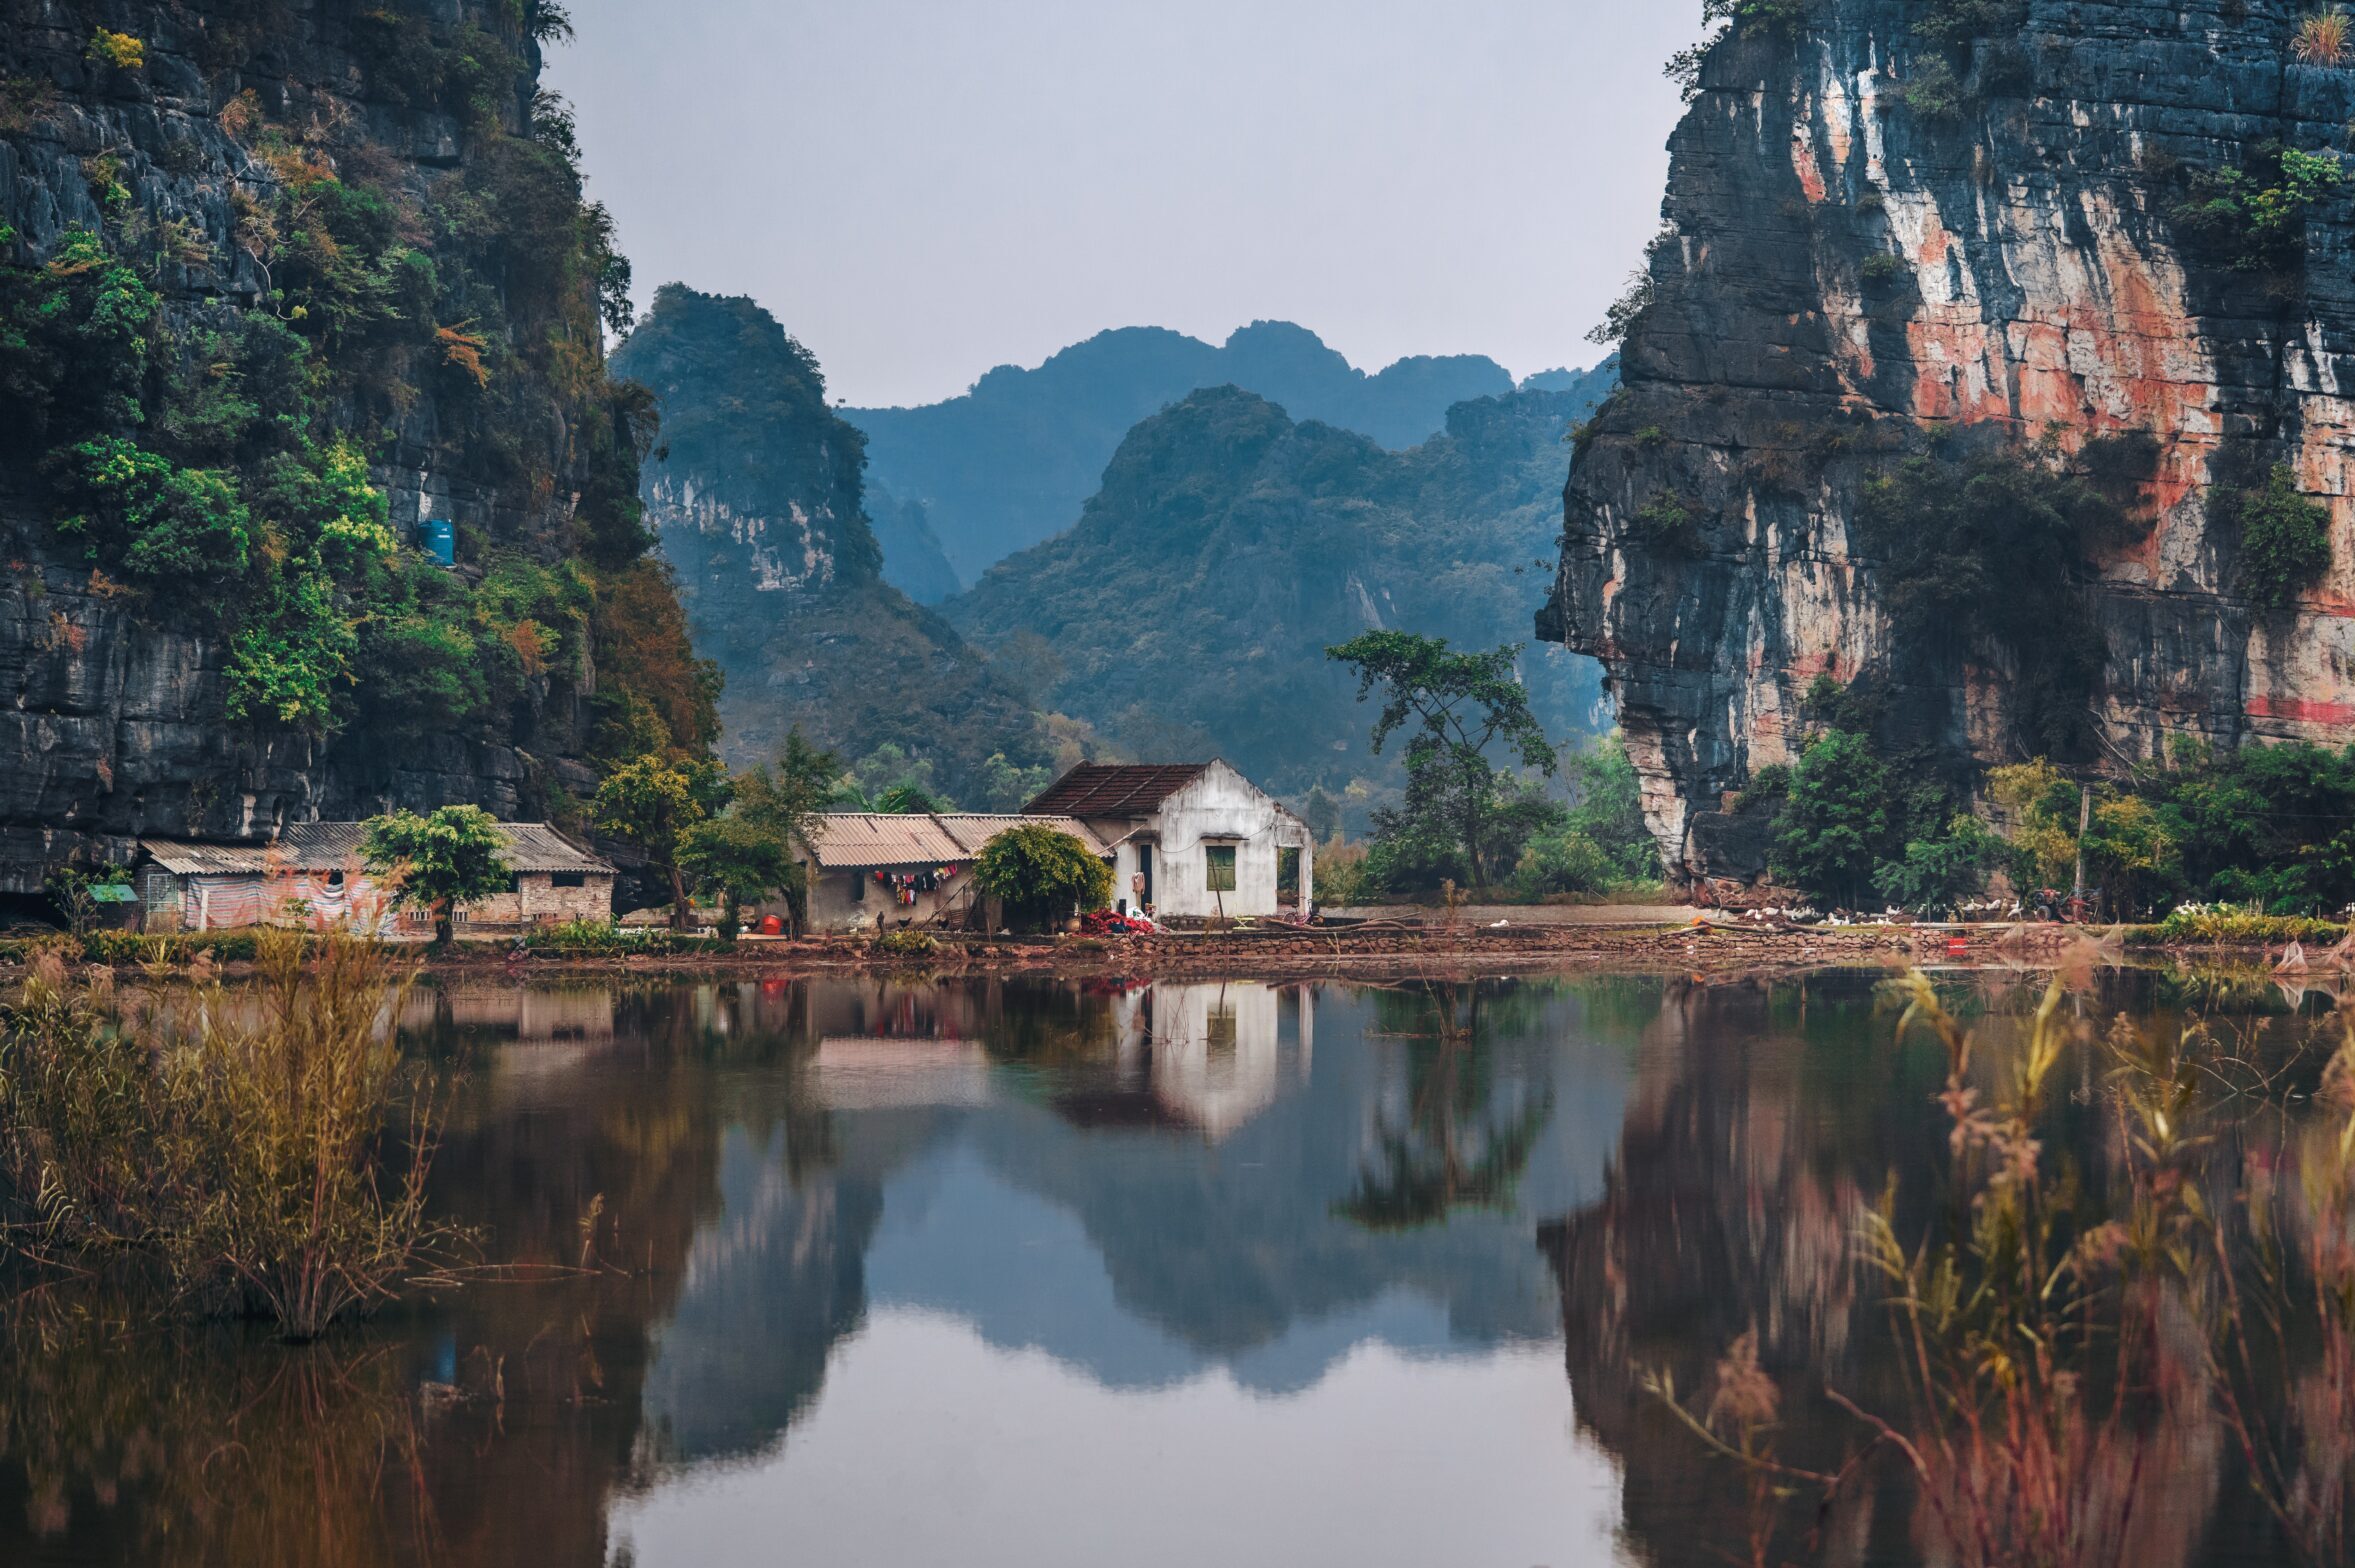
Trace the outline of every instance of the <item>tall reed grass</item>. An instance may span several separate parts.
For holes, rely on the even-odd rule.
[[[1900,1038],[1921,1030],[1945,1051],[1946,1184],[1930,1222],[1902,1235],[1894,1186],[1860,1223],[1855,1264],[1884,1285],[1891,1336],[1876,1409],[1836,1385],[1822,1392],[1856,1424],[1850,1459],[1834,1472],[1786,1466],[1775,1451],[1779,1390],[1757,1371],[1754,1334],[1728,1352],[1709,1403],[1689,1407],[1660,1374],[1647,1385],[1712,1450],[1751,1473],[1760,1517],[1812,1493],[1823,1517],[1891,1462],[1912,1479],[1915,1544],[1925,1559],[1970,1568],[2111,1568],[2180,1561],[2230,1476],[2254,1491],[2295,1559],[2317,1565],[2355,1562],[2355,1019],[2345,1011],[2315,1027],[2304,1061],[2275,1059],[2197,1018],[2152,1028],[2121,1017],[2104,1030],[2076,1023],[2057,978],[2016,1038],[1981,1038],[1918,972],[1890,984]],[[2091,1167],[2053,1152],[2062,1100],[2074,1099],[2101,1119]],[[1752,1561],[1763,1562],[1775,1525],[1753,1524]],[[2316,1091],[2312,1052],[2328,1057]]]
[[[424,1192],[442,1103],[438,1075],[403,1057],[391,1024],[411,976],[376,940],[336,931],[306,943],[298,932],[265,931],[258,937],[256,981],[233,991],[214,984],[119,991],[105,969],[75,980],[57,952],[38,957],[17,999],[0,1009],[0,1200],[7,1219],[4,1247],[43,1267],[93,1272],[119,1264],[154,1272],[181,1305],[200,1311],[268,1316],[288,1339],[312,1339],[340,1317],[385,1301],[418,1260],[459,1240],[458,1232],[428,1216]]]

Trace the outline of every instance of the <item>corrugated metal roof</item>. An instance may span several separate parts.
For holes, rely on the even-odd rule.
[[[958,841],[928,814],[830,813],[811,819],[805,834],[819,866],[827,869],[938,866],[970,858]]]
[[[1010,829],[1028,825],[1043,825],[1077,838],[1091,853],[1101,857],[1110,855],[1110,848],[1101,837],[1076,817],[1048,815],[956,813],[942,813],[935,818],[964,848],[968,857],[975,855],[993,838]]]
[[[1083,764],[1075,767],[1025,807],[1027,813],[1037,815],[1066,815],[1087,818],[1113,818],[1151,814],[1172,794],[1198,778],[1210,765],[1206,763],[1155,765],[1121,765]]]
[[[829,813],[811,819],[806,835],[820,868],[826,869],[914,867],[970,863],[990,840],[1010,828],[1041,824],[1071,835],[1099,857],[1110,853],[1102,839],[1078,819],[1062,816],[962,813],[920,814]]]
[[[243,844],[209,844],[142,838],[141,847],[156,864],[177,875],[249,875],[275,870],[334,870],[359,863],[366,829],[362,823],[309,823],[288,825],[275,841]],[[499,824],[503,857],[511,869],[520,873],[556,872],[612,875],[615,868],[602,859],[582,849],[547,824]]]

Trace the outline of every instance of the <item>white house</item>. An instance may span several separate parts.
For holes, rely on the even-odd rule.
[[[1110,849],[1114,860],[1116,906],[1178,920],[1305,913],[1313,883],[1314,837],[1302,820],[1222,760],[1165,765],[1082,765],[1071,770],[1026,808],[1028,814],[1078,818]]]

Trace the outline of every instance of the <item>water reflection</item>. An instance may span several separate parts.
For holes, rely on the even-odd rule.
[[[1902,1221],[1937,1203],[1939,1055],[1891,1045],[1863,976],[1766,985],[1597,980],[1387,988],[1300,985],[812,982],[569,989],[470,983],[416,993],[403,1027],[465,1073],[434,1183],[439,1205],[488,1229],[487,1256],[533,1272],[413,1302],[310,1358],[224,1329],[167,1339],[83,1310],[15,1312],[0,1352],[0,1563],[688,1564],[773,1560],[786,1545],[811,1561],[1552,1563],[1915,1562],[1924,1556],[1903,1477],[1878,1471],[1823,1519],[1795,1517],[1700,1450],[1637,1382],[1646,1366],[1699,1390],[1746,1333],[1780,1399],[1779,1453],[1794,1466],[1841,1465],[1857,1430],[1824,1391],[1893,1400],[1879,1289],[1853,1267],[1855,1227],[1896,1175]],[[2267,1561],[2270,1538],[2211,1428],[2188,1413],[2154,1437],[2146,1486],[2168,1493],[2134,1543],[2148,1563]],[[2085,1001],[2088,1011],[2284,1008],[2280,994],[2176,997],[2135,980]],[[2062,1132],[2097,1195],[2120,1156],[2089,1079]]]

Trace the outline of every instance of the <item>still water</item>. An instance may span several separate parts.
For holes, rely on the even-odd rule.
[[[483,1261],[531,1267],[431,1291],[321,1346],[293,1350],[231,1326],[169,1333],[70,1304],[18,1310],[0,1347],[0,1564],[895,1565],[1539,1565],[1925,1561],[1922,1504],[1893,1465],[1860,1468],[1837,1510],[1793,1509],[1678,1423],[1645,1377],[1668,1372],[1695,1411],[1745,1335],[1781,1394],[1775,1454],[1821,1468],[1863,1444],[1862,1427],[1823,1401],[1832,1384],[1889,1401],[1887,1286],[1857,1267],[1858,1227],[1890,1184],[1933,1205],[1950,1135],[1935,1041],[1896,1042],[1867,975],[1766,983],[1594,978],[1392,989],[1340,985],[783,982],[621,989],[462,984],[414,995],[405,1024],[419,1047],[463,1074],[432,1178],[438,1203],[479,1230]],[[2215,1425],[2165,1414],[2108,1559],[2160,1566],[2275,1562],[2280,1545]],[[2178,1022],[2192,1004],[2244,1019],[2247,1055],[2293,1058],[2321,1003],[2267,986],[2191,998],[2153,976],[2106,976],[2070,1000],[2075,1014]],[[2088,1174],[2119,1160],[2089,1050],[2064,1062],[2071,1156]],[[1963,985],[2000,1032],[2036,1001],[2036,985],[1997,979]]]

